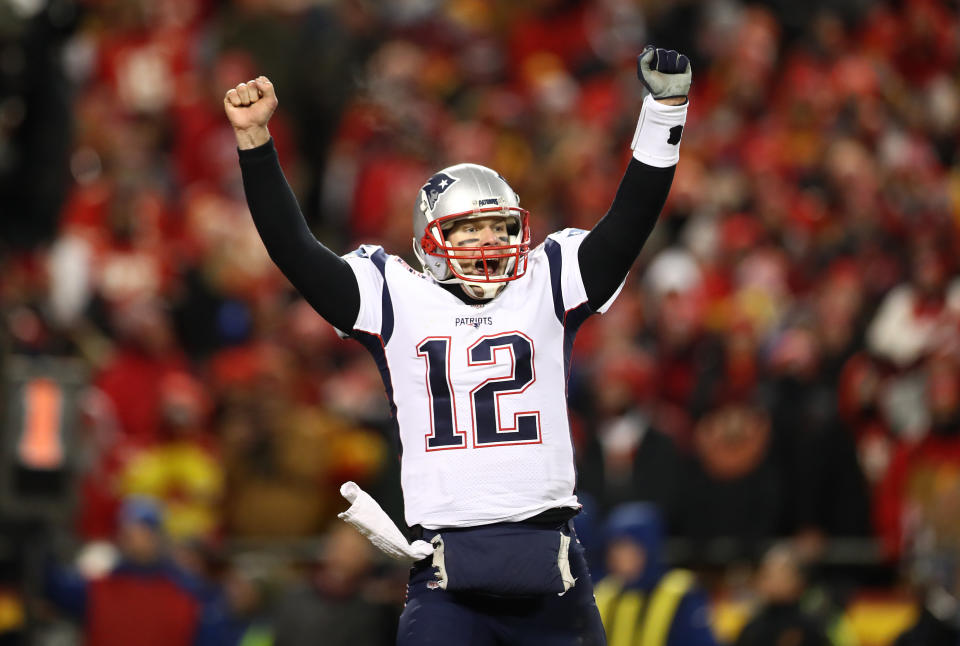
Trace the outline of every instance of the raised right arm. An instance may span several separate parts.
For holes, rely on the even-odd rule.
[[[360,306],[360,294],[356,277],[348,263],[318,241],[308,227],[294,195],[283,174],[267,125],[278,103],[272,83],[265,76],[243,83],[228,91],[224,99],[224,108],[236,135],[246,198],[257,230],[271,258],[291,283],[319,314],[337,328],[345,332],[352,330],[356,322]]]

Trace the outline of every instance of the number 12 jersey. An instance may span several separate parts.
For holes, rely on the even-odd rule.
[[[554,233],[529,254],[527,272],[487,303],[467,304],[396,256],[387,255],[381,247],[365,245],[345,257],[357,277],[361,298],[359,314],[351,335],[365,345],[378,364],[395,419],[401,446],[401,478],[407,523],[433,529],[524,520],[553,507],[577,507],[573,450],[566,401],[566,387],[573,341],[577,328],[594,310],[589,306],[576,255],[586,232],[575,228]],[[606,311],[616,294],[598,310]]]

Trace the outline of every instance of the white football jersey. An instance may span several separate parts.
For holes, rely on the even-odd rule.
[[[569,229],[553,234],[529,254],[527,272],[486,304],[467,304],[398,257],[387,254],[381,247],[365,245],[345,257],[357,276],[362,302],[352,335],[368,348],[379,366],[394,413],[402,450],[401,478],[407,523],[433,529],[523,520],[553,507],[577,507],[574,460],[566,400],[566,386],[574,334],[592,310],[588,304],[576,254],[586,231]]]

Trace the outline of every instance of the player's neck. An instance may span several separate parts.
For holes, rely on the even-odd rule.
[[[468,305],[481,305],[490,302],[493,298],[479,299],[474,297],[467,293],[461,284],[457,283],[449,284],[437,283],[443,288]]]

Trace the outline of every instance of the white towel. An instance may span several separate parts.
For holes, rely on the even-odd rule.
[[[425,541],[418,540],[410,544],[396,526],[373,498],[352,481],[348,481],[341,486],[340,493],[352,506],[337,516],[354,527],[370,540],[372,544],[391,557],[403,561],[415,562],[431,555],[434,551],[434,547]]]

